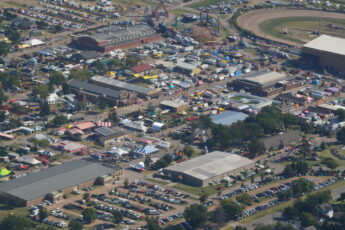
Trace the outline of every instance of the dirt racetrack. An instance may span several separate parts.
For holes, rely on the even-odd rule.
[[[242,15],[238,17],[237,22],[240,27],[244,29],[252,32],[259,37],[265,38],[271,40],[290,45],[295,46],[299,46],[295,42],[275,37],[262,31],[259,26],[263,22],[271,19],[275,19],[287,17],[314,17],[319,18],[317,17],[326,18],[340,19],[345,20],[345,14],[331,12],[319,11],[308,10],[290,9],[264,9],[260,10],[251,11]]]

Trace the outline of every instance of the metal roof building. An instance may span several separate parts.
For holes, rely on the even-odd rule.
[[[331,72],[345,72],[345,67],[343,63],[345,62],[345,39],[343,38],[334,37],[326,35],[322,35],[318,37],[302,46],[302,58],[305,62],[315,66],[319,68],[326,69]]]
[[[262,71],[264,72],[259,72],[247,75],[243,80],[246,81],[262,86],[266,86],[275,84],[280,81],[286,80],[286,75],[281,73],[270,71]]]
[[[155,89],[152,89],[125,82],[97,75],[91,78],[91,82],[94,84],[105,87],[117,90],[126,90],[137,93],[140,96],[145,97],[149,96],[150,97],[155,97],[159,95],[159,91]]]
[[[102,176],[114,173],[114,169],[106,167],[100,164],[81,160],[74,160],[57,166],[46,169],[3,183],[0,184],[0,200],[2,201],[6,200],[11,201],[15,200],[22,205],[28,205],[35,201],[41,202],[48,194],[58,191],[64,191],[76,186],[81,185]]]
[[[303,48],[307,48],[317,50],[321,52],[327,52],[345,56],[345,39],[343,38],[334,37],[326,35],[322,35],[303,45]]]
[[[225,179],[231,175],[238,175],[242,171],[252,169],[255,167],[255,162],[244,157],[238,155],[219,151],[215,151],[204,155],[172,166],[164,169],[164,174],[169,174],[176,178],[182,177],[182,182],[188,184],[196,186],[204,186],[213,181],[219,181]]]
[[[227,111],[225,112],[211,116],[211,119],[213,123],[217,124],[226,125],[230,125],[237,122],[237,121],[241,121],[245,120],[248,116],[247,114],[241,112],[233,111]]]

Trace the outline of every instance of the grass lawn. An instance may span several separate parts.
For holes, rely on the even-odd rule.
[[[204,187],[196,187],[183,184],[178,184],[172,187],[178,189],[191,194],[199,196],[202,190],[208,195],[210,196],[211,195],[216,194],[218,190],[216,189],[219,187],[224,187],[226,186],[222,183],[221,183],[217,185],[213,185]]]
[[[204,0],[206,1],[202,1],[194,3],[188,5],[186,6],[194,9],[200,8],[198,7],[203,7],[212,5],[216,5],[217,3],[223,1],[221,0]]]
[[[14,214],[18,215],[27,216],[29,213],[26,207],[22,207],[18,208],[10,207],[3,204],[0,204],[0,219],[2,219],[9,214]]]
[[[235,229],[231,226],[226,226],[222,228],[220,229],[222,230],[231,230]]]
[[[166,185],[170,183],[168,182],[156,179],[150,178],[146,178],[144,179],[150,182],[162,185]]]
[[[192,14],[194,13],[195,15],[195,12],[190,10],[184,9],[174,9],[171,11],[174,15],[178,16],[179,15],[188,14]]]
[[[322,34],[327,34],[333,36],[341,37],[345,37],[345,33],[341,30],[337,30],[326,27],[328,26],[326,25],[333,24],[337,25],[341,27],[345,26],[345,20],[328,18],[323,18],[319,23],[320,17],[288,17],[284,18],[278,18],[265,21],[259,25],[259,28],[266,34],[282,39],[302,44],[313,39],[317,37],[317,35],[311,33],[317,31],[319,27]],[[283,33],[287,29],[287,34]]]
[[[326,166],[323,164],[323,160],[327,158],[333,158],[340,168],[341,167],[345,167],[345,160],[342,160],[336,157],[331,154],[330,149],[327,149],[321,152],[317,152],[319,160],[317,161],[309,161],[307,162],[311,165],[320,164]],[[342,150],[338,148],[337,147],[339,155],[344,156],[345,156],[345,150]],[[330,147],[333,148],[335,147]]]

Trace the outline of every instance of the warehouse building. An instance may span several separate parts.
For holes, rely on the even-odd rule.
[[[115,172],[115,168],[109,168],[97,163],[90,162],[82,160],[73,160],[60,165],[29,174],[26,176],[22,177],[6,182],[0,184],[0,202],[17,206],[28,206],[37,204],[46,199],[52,202],[56,202],[62,199],[64,194],[70,193],[74,190],[78,190],[95,184],[100,184],[111,183]]]
[[[285,74],[271,71],[264,71],[250,74],[243,78],[234,80],[235,81],[228,82],[228,87],[230,87],[237,91],[244,90],[258,96],[269,96],[281,93],[281,92],[300,86],[300,82],[294,82],[292,79],[288,80]]]
[[[68,83],[72,90],[74,94],[76,94],[79,100],[85,103],[89,102],[98,103],[99,101],[103,101],[111,106],[126,106],[135,103],[137,98],[137,94],[126,90],[117,90],[89,83],[85,81],[75,80],[77,79],[71,79]]]
[[[214,181],[220,181],[224,179],[228,179],[229,176],[236,175],[240,174],[242,171],[255,169],[255,162],[244,157],[238,155],[219,151],[215,151],[210,153],[169,167],[164,169],[164,175],[170,175],[174,179],[178,179],[183,183],[188,184],[194,186],[206,186]]]
[[[121,28],[112,26],[103,28],[96,30],[94,34],[88,35],[89,34],[81,35],[75,35],[72,42],[77,47],[84,50],[86,49],[98,51],[103,52],[109,52],[118,49],[126,49],[134,47],[138,47],[148,43],[156,42],[162,39],[160,35],[156,33],[154,29],[148,25],[144,24],[140,24],[125,28]]]
[[[213,123],[223,125],[231,125],[239,121],[243,121],[244,120],[248,117],[248,115],[244,113],[235,111],[225,111],[225,112],[218,114],[214,115],[210,117]]]
[[[144,87],[122,81],[117,80],[110,78],[97,75],[92,77],[91,78],[91,83],[97,85],[108,88],[116,90],[126,90],[132,92],[137,93],[139,97],[145,98],[148,97],[158,97],[160,93],[158,90]]]
[[[181,113],[184,111],[188,110],[188,104],[186,102],[180,101],[166,100],[164,100],[160,102],[160,107],[162,107],[164,109],[168,109],[172,112]]]
[[[305,44],[302,48],[302,58],[303,60],[318,66],[329,71],[341,72],[345,72],[345,68],[344,64],[345,60],[345,39],[343,38],[334,37],[326,35],[322,35],[317,38]]]

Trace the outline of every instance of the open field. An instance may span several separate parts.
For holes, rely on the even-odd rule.
[[[237,19],[237,23],[244,29],[248,30],[260,37],[265,38],[294,46],[298,46],[313,39],[318,35],[311,34],[319,28],[319,19],[321,16],[320,27],[321,32],[329,35],[345,37],[345,30],[339,29],[331,29],[325,26],[329,24],[335,24],[339,26],[345,26],[345,14],[307,10],[273,9],[267,9],[261,10],[252,11],[241,16]],[[283,33],[286,28],[288,34]]]
[[[39,1],[37,0],[4,0],[0,1],[0,7],[20,7],[24,5],[31,6],[33,6],[38,5]]]
[[[223,1],[221,0],[205,0],[203,1],[202,1],[194,3],[188,5],[186,6],[192,8],[196,9],[200,7],[204,7],[217,4],[217,3]]]
[[[312,17],[287,17],[285,18],[281,18],[271,19],[263,22],[258,26],[264,33],[282,39],[287,40],[298,43],[303,44],[318,36],[315,32],[320,29],[320,34],[327,34],[332,36],[341,37],[345,37],[345,25],[345,20],[340,19],[324,18]],[[327,26],[333,24],[338,26],[344,28],[344,29],[332,29]]]
[[[225,187],[225,184],[221,184],[223,183],[215,185],[203,187],[196,187],[183,184],[178,184],[174,186],[173,187],[173,188],[178,189],[185,192],[195,195],[200,195],[201,191],[204,191],[207,195],[211,196],[210,195],[216,194],[218,190],[216,189],[219,187]]]

